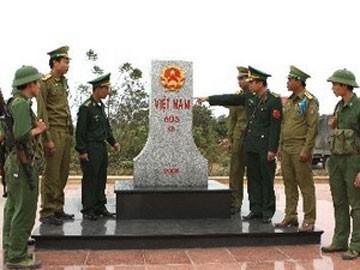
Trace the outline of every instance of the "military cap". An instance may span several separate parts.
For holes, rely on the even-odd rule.
[[[42,76],[42,75],[35,67],[31,66],[25,66],[25,65],[20,68],[16,70],[12,86],[15,88],[19,86],[25,85],[31,82],[39,80]]]
[[[238,77],[247,77],[248,75],[248,68],[241,66],[237,66],[238,73]]]
[[[248,68],[248,81],[257,80],[259,80],[266,81],[268,77],[271,77],[271,75],[259,70],[254,68],[250,66]]]
[[[307,80],[305,79],[311,78],[311,76],[294,66],[290,66],[290,71],[288,77],[289,78],[294,78],[298,80],[300,80],[304,82]]]
[[[338,83],[347,85],[351,86],[355,88],[358,88],[359,86],[356,81],[355,75],[350,71],[346,69],[341,69],[336,71],[335,71],[332,76],[327,79],[328,82]]]
[[[50,57],[50,59],[63,58],[61,57],[65,58],[70,59],[70,57],[68,55],[69,46],[63,46],[47,53]]]
[[[110,86],[110,79],[111,73],[108,73],[108,74],[98,77],[93,80],[88,82],[90,84],[95,88],[95,87]]]

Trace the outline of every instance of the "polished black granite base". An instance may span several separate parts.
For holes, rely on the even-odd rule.
[[[83,221],[80,213],[81,205],[80,198],[66,200],[66,212],[75,213],[75,222],[66,222],[63,226],[41,225],[34,231],[33,236],[36,240],[36,249],[138,249],[175,248],[249,246],[290,245],[319,244],[323,231],[317,229],[310,233],[299,233],[296,228],[277,229],[271,224],[264,224],[259,220],[248,222],[242,221],[239,214],[230,218],[216,219],[135,219],[122,220],[110,219],[100,219],[96,221]],[[115,208],[115,198],[108,198],[108,209],[113,212]],[[273,219],[273,223],[281,221],[283,212],[277,211]],[[244,198],[243,214],[248,214],[247,198]]]
[[[207,187],[183,187],[179,188],[169,187],[134,187],[133,181],[127,180],[125,181],[116,181],[115,185],[116,203],[116,213],[118,219],[188,219],[211,218],[230,218],[231,194],[229,187],[213,180],[209,180]]]

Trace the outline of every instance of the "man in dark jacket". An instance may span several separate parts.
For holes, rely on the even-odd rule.
[[[79,108],[76,132],[76,151],[79,152],[79,157],[81,164],[81,168],[83,172],[82,185],[82,201],[83,209],[81,210],[84,219],[95,220],[100,216],[111,217],[115,215],[109,212],[105,207],[106,201],[105,190],[107,177],[108,155],[106,142],[108,142],[116,152],[120,150],[120,146],[115,140],[107,117],[105,111],[105,106],[101,100],[107,97],[110,91],[110,73],[88,82],[93,86],[93,93],[90,98],[83,103]]]

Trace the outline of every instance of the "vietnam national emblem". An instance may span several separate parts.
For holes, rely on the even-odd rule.
[[[174,91],[178,92],[181,89],[185,82],[185,76],[183,71],[180,67],[171,65],[164,68],[161,73],[160,78],[163,87],[169,91]]]

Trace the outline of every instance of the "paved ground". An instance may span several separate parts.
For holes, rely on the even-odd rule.
[[[230,270],[234,269],[249,270],[315,270],[319,269],[332,270],[360,270],[360,259],[353,261],[343,261],[339,254],[326,255],[321,253],[320,246],[311,245],[309,246],[284,246],[262,247],[218,248],[198,249],[141,250],[111,251],[91,251],[87,250],[69,251],[62,251],[42,250],[36,252],[36,257],[44,263],[42,269],[73,270],[87,269],[100,270],[151,269],[179,269],[183,270],[192,269],[214,269],[219,270],[223,269]],[[322,237],[322,244],[330,244],[334,222],[331,197],[327,182],[316,184],[317,192],[318,219],[316,226],[325,231]],[[277,208],[282,209],[284,205],[283,185],[277,182],[276,186]],[[67,196],[80,197],[80,186],[73,182],[66,189]],[[109,196],[113,196],[113,185],[109,184],[107,192]],[[1,217],[4,203],[4,199],[0,198]],[[2,265],[2,251],[0,257],[0,269]],[[300,204],[298,213],[302,213]],[[0,224],[2,228],[2,217]]]

